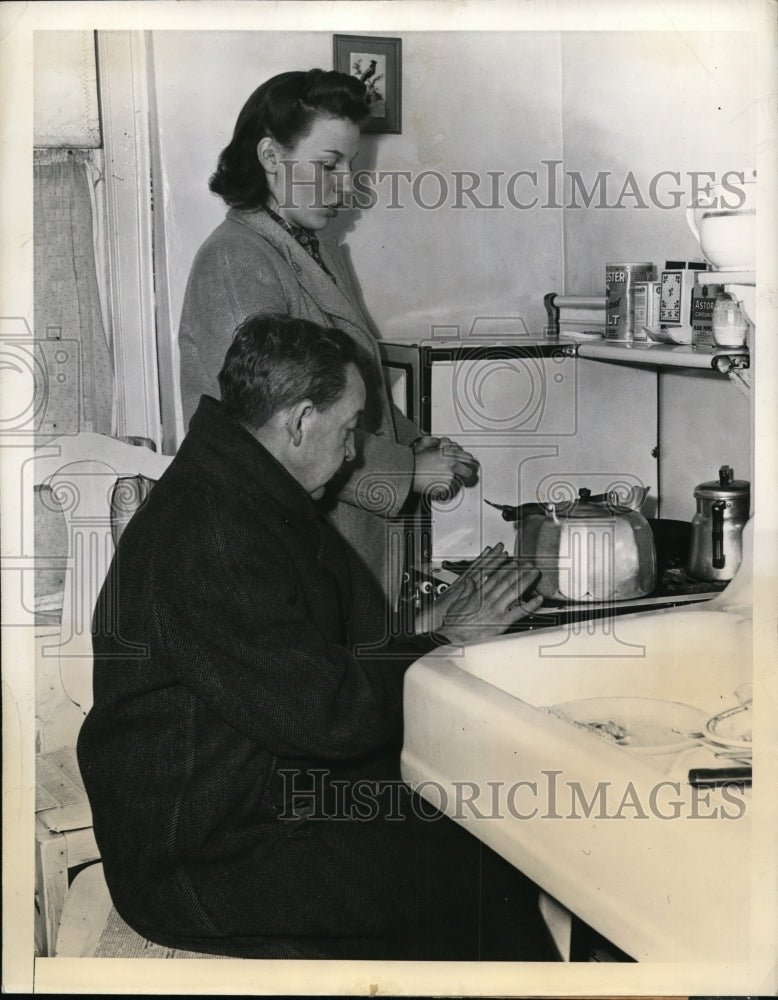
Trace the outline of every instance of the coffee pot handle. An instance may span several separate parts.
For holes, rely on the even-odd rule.
[[[723,549],[723,513],[726,507],[726,501],[719,500],[712,503],[712,565],[714,569],[722,569],[725,565],[725,557]]]

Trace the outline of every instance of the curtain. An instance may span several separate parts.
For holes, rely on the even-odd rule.
[[[37,442],[85,430],[108,435],[112,433],[114,390],[113,362],[99,290],[103,282],[102,219],[94,189],[101,175],[94,162],[100,151],[60,149],[35,149],[34,154],[34,332],[36,356],[43,370],[43,403],[34,417]],[[34,490],[33,502],[37,559],[34,580],[37,618],[43,623],[60,621],[68,541],[64,518],[49,487]]]
[[[108,435],[112,433],[114,385],[112,354],[101,302],[98,274],[103,272],[102,261],[96,261],[95,246],[101,243],[100,228],[96,223],[95,187],[100,175],[93,163],[94,152],[80,149],[37,149],[34,153],[34,322],[36,346],[45,372],[47,395],[35,428],[43,438],[87,430]]]

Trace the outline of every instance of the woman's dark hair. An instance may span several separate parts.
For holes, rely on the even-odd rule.
[[[325,410],[339,399],[345,390],[348,364],[354,364],[367,384],[370,380],[369,364],[356,344],[348,335],[335,328],[326,328],[310,321],[277,314],[251,316],[238,327],[218,377],[224,410],[234,419],[252,429],[260,428],[277,412],[309,398],[319,410]]]
[[[231,206],[244,209],[256,209],[265,205],[269,191],[265,173],[258,161],[257,146],[262,137],[271,137],[283,147],[290,148],[307,135],[317,117],[345,118],[359,126],[369,115],[365,86],[356,78],[340,72],[312,69],[308,71],[293,71],[276,75],[256,89],[247,100],[239,114],[231,141],[220,155],[216,170],[209,180],[209,188]]]

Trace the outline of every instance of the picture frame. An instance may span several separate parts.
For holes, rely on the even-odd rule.
[[[402,130],[401,121],[401,39],[368,35],[345,35],[335,34],[333,38],[333,63],[336,70],[359,78],[366,84],[371,110],[370,118],[363,128],[363,132],[400,134]]]

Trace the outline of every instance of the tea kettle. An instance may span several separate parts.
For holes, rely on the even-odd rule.
[[[651,592],[656,584],[656,555],[652,532],[647,521],[637,509],[648,493],[648,488],[635,488],[625,504],[616,492],[595,496],[587,489],[580,489],[576,500],[557,503],[529,503],[514,507],[492,504],[502,510],[503,519],[517,521],[516,555],[520,563],[530,563],[542,572],[536,588],[544,597],[567,601],[614,601],[641,597]]]
[[[750,505],[750,482],[743,480],[735,480],[732,468],[724,464],[719,471],[719,479],[698,484],[693,492],[698,506],[692,522],[692,536],[687,568],[688,575],[696,580],[715,581],[728,581],[733,578],[742,561],[742,530],[749,517]]]

